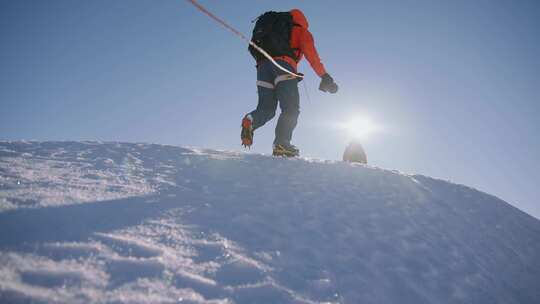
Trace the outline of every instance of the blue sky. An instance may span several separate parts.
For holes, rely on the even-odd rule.
[[[357,116],[368,117],[382,128],[363,141],[371,165],[413,173],[420,173],[468,185],[498,196],[536,217],[540,217],[539,193],[540,169],[540,1],[459,0],[455,1],[201,1],[202,4],[244,33],[249,34],[252,26],[250,21],[266,10],[287,10],[297,7],[306,12],[322,61],[341,88],[335,96],[317,91],[319,80],[304,60],[298,69],[307,76],[301,87],[301,113],[293,141],[301,150],[303,155],[327,159],[340,159],[349,138],[348,134],[334,126]],[[244,43],[184,1],[127,1],[0,0],[0,139],[138,141],[233,150],[240,150],[239,127],[241,117],[256,106],[255,67]],[[252,152],[270,153],[275,121],[257,131]]]

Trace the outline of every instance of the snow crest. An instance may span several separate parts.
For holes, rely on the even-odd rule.
[[[33,143],[19,142],[14,144],[0,144],[0,211],[23,208],[58,206],[88,202],[118,199],[127,197],[147,195],[158,191],[160,187],[175,186],[172,177],[175,173],[174,168],[166,163],[156,163],[149,167],[145,165],[145,160],[140,156],[142,150],[140,145],[123,145],[116,144],[112,147],[106,148],[96,143]]]

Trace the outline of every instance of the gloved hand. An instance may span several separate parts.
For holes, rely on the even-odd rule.
[[[321,81],[318,89],[324,92],[328,92],[333,94],[337,92],[338,90],[338,86],[334,81],[332,77],[327,73],[321,76]]]

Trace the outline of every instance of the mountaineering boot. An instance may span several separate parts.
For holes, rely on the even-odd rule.
[[[273,149],[273,154],[274,156],[295,157],[299,156],[299,149],[294,146],[295,145],[287,144],[274,144]]]
[[[253,119],[251,115],[247,115],[242,119],[242,123],[241,126],[242,126],[241,135],[242,144],[245,148],[249,148],[253,143],[253,133],[254,135],[253,128]]]

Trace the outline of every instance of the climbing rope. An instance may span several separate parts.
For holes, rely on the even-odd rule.
[[[240,32],[228,24],[223,20],[216,16],[200,4],[195,0],[186,0],[189,2],[202,12],[242,39],[249,43],[253,47],[269,60],[278,68],[283,71],[295,77],[299,78],[303,78],[303,75],[294,73],[294,72],[288,70],[280,65],[263,49],[257,45]]]

